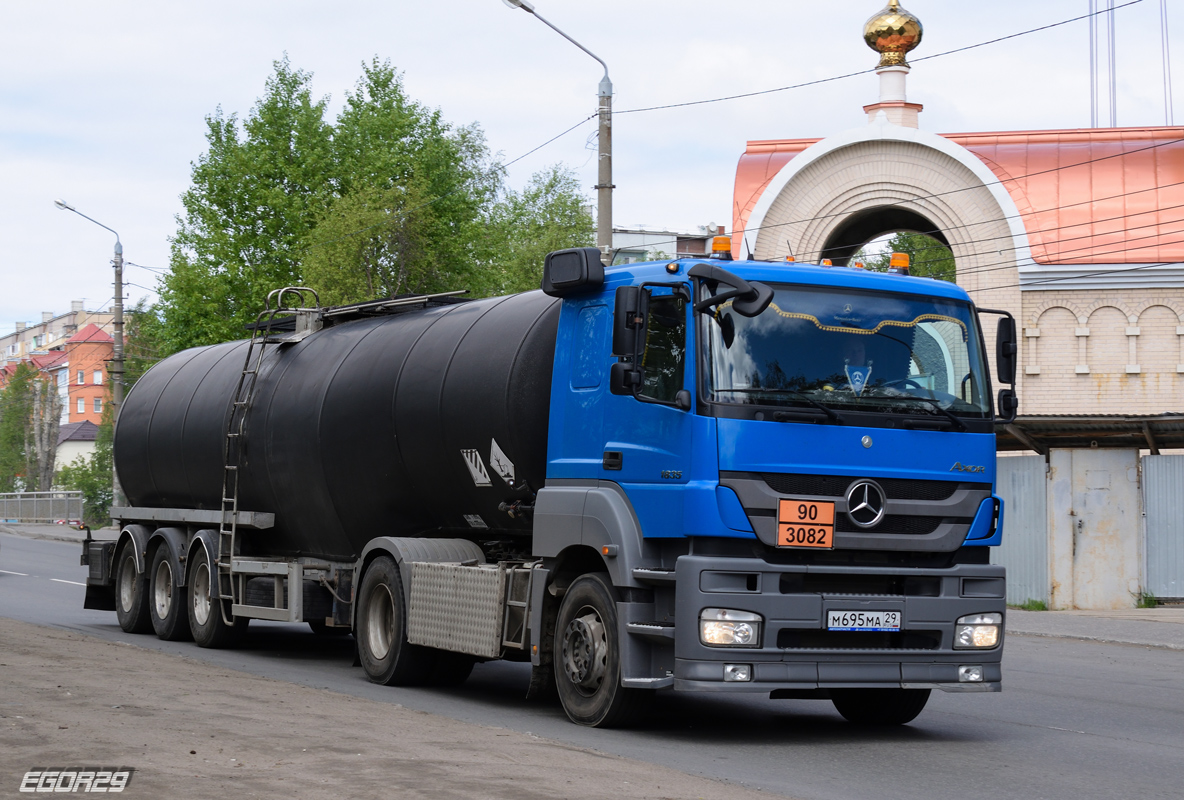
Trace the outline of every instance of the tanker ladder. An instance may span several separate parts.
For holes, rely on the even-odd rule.
[[[238,496],[238,475],[242,460],[245,425],[267,344],[294,344],[322,327],[323,311],[319,305],[319,296],[314,289],[303,287],[286,287],[269,293],[264,311],[258,314],[247,349],[242,370],[234,394],[224,445],[224,469],[222,487],[217,559],[219,600],[231,601],[220,603],[223,620],[232,625],[233,606],[241,603],[233,578],[235,570],[234,557],[237,551],[237,530],[239,523]],[[272,331],[276,317],[281,314],[294,314],[296,318],[295,332],[276,336]],[[286,295],[294,295],[298,306],[288,308],[284,304]],[[314,301],[313,307],[307,307],[307,299],[310,295]]]

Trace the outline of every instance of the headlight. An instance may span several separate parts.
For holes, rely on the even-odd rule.
[[[729,609],[707,608],[700,613],[700,640],[704,645],[722,647],[760,647],[761,616],[754,613]]]
[[[988,613],[963,616],[957,620],[954,635],[954,649],[981,649],[997,647],[1000,640],[1000,631],[1002,624],[1002,615],[998,613]]]

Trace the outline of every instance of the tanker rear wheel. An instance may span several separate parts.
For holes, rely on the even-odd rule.
[[[167,544],[161,544],[156,548],[150,572],[149,595],[150,599],[149,606],[152,627],[160,639],[168,641],[186,640],[191,638],[188,617],[188,598],[185,586],[177,586]]]
[[[248,627],[249,619],[235,620],[234,625],[228,625],[223,618],[221,605],[222,601],[217,598],[217,578],[204,547],[196,547],[191,562],[189,580],[188,604],[189,625],[194,641],[201,647],[217,649],[227,647],[234,643]]]
[[[408,643],[406,633],[406,611],[399,569],[394,560],[388,556],[380,556],[371,563],[362,580],[358,594],[357,622],[355,632],[360,663],[371,682],[386,685],[413,685],[426,681],[434,660],[434,653],[428,648]]]
[[[136,566],[136,551],[132,542],[128,540],[120,550],[115,561],[115,593],[117,618],[122,630],[129,633],[148,633],[153,631],[148,598],[148,579],[146,575],[138,574]]]
[[[624,688],[621,684],[621,655],[615,593],[608,574],[598,573],[581,576],[567,589],[559,609],[555,632],[554,675],[557,692],[565,712],[574,723],[595,727],[611,727],[627,725],[637,719],[648,706],[654,692],[650,690]]]

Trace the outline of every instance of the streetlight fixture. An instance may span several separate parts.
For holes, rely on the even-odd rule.
[[[604,75],[599,84],[598,180],[596,187],[598,193],[597,247],[601,250],[603,262],[610,263],[612,252],[612,191],[615,187],[612,183],[612,151],[611,130],[612,84],[604,61],[563,31],[537,13],[532,3],[527,0],[502,0],[508,7],[521,9],[531,14],[598,62],[604,69]]]
[[[115,230],[80,212],[64,200],[56,199],[53,204],[60,210],[72,212],[113,233],[116,238],[113,261],[114,271],[113,342],[113,356],[110,370],[112,389],[112,421],[117,418],[123,400],[124,352],[123,329],[123,250],[119,235]],[[117,476],[113,474],[113,500],[116,505],[123,505],[122,491]]]

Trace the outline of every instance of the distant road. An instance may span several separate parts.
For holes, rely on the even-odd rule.
[[[66,629],[163,652],[182,654],[216,665],[481,724],[497,726],[800,798],[852,799],[983,798],[992,799],[1181,798],[1184,787],[1184,652],[1047,638],[1009,637],[1004,662],[1004,693],[996,695],[948,695],[935,692],[925,712],[911,725],[886,731],[863,731],[844,722],[827,702],[663,694],[648,725],[637,730],[607,731],[580,728],[568,722],[559,707],[522,702],[528,675],[525,665],[498,663],[478,665],[468,683],[455,690],[380,687],[368,683],[360,669],[351,667],[352,641],[315,638],[306,627],[252,622],[252,636],[242,649],[219,652],[121,632],[112,613],[82,610],[85,576],[78,544],[31,540],[0,534],[0,616]]]

